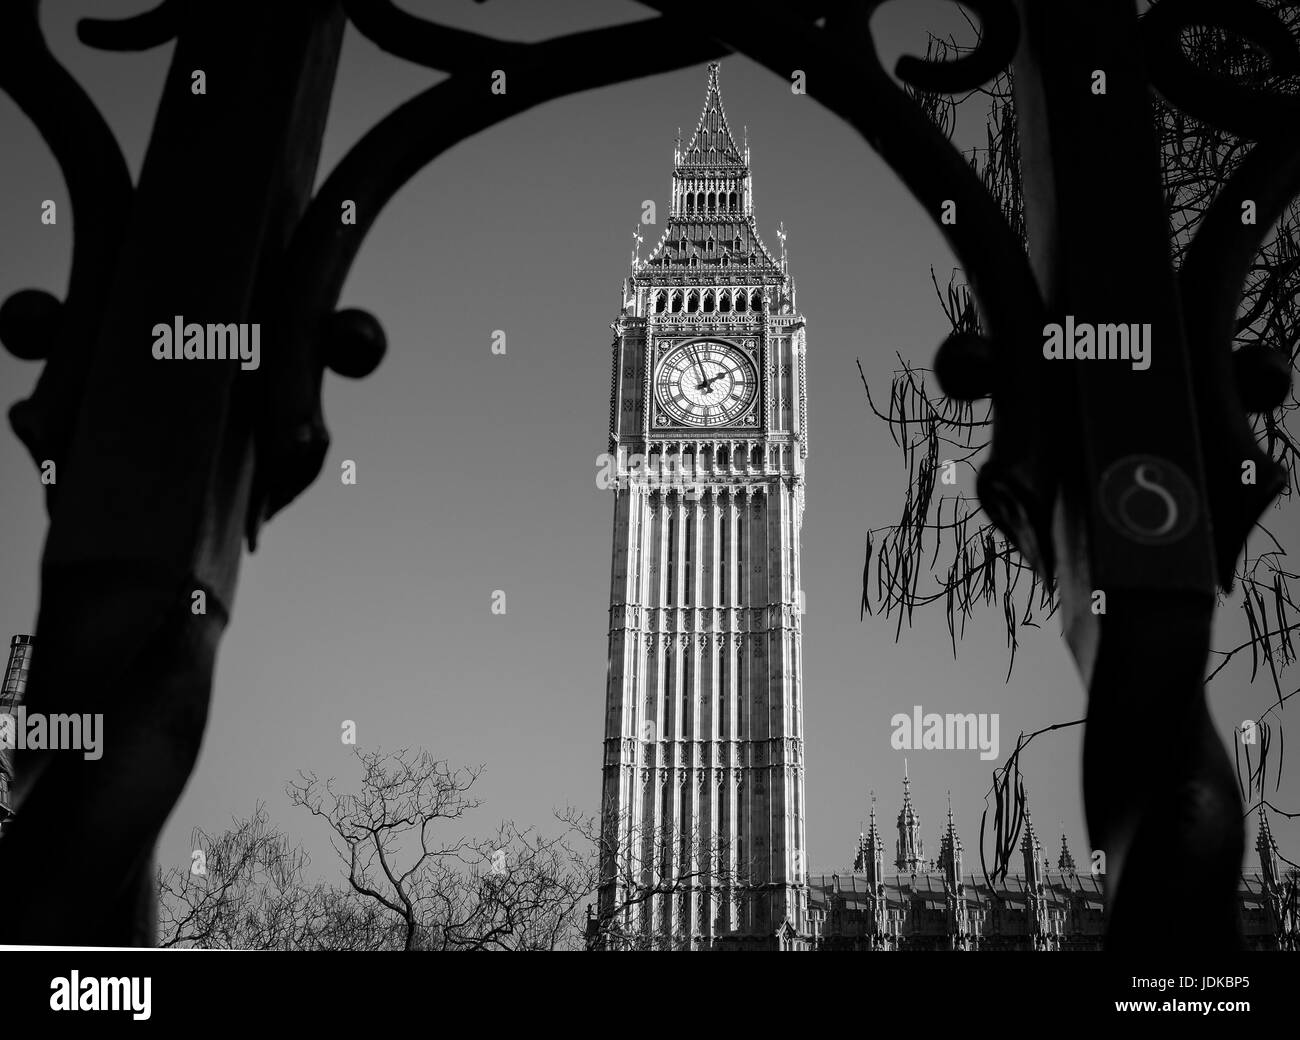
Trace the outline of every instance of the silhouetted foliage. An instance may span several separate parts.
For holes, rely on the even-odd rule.
[[[895,618],[895,638],[915,622],[918,609],[942,602],[953,654],[977,606],[998,606],[1006,628],[1009,679],[1022,629],[1039,627],[1057,611],[1056,595],[994,527],[972,495],[942,492],[939,477],[945,461],[975,473],[986,453],[992,421],[991,402],[954,402],[940,393],[929,368],[901,355],[885,399],[874,396],[858,363],[869,408],[887,426],[907,468],[908,481],[897,521],[867,531],[861,611]],[[1293,377],[1291,393],[1279,408],[1253,416],[1253,430],[1265,452],[1288,469],[1289,480],[1273,510],[1259,524],[1236,567],[1233,600],[1244,613],[1250,638],[1237,646],[1212,651],[1218,659],[1206,683],[1247,650],[1251,655],[1251,683],[1265,671],[1273,702],[1255,718],[1264,735],[1240,785],[1250,813],[1260,807],[1267,770],[1280,785],[1284,740],[1279,712],[1293,691],[1284,692],[1283,673],[1296,659],[1295,632],[1300,625],[1300,606],[1293,583],[1300,577],[1288,562],[1288,548],[1273,529],[1300,489],[1300,443],[1295,426],[1300,403]],[[1216,193],[1250,152],[1250,142],[1184,114],[1155,95],[1152,103],[1160,142],[1172,256],[1176,269]],[[1293,203],[1258,253],[1243,291],[1233,349],[1260,344],[1286,352],[1293,374],[1300,368],[1300,204]],[[958,117],[972,97],[985,106],[985,142],[966,151],[971,165],[1023,241],[1024,213],[1012,71],[1008,69],[982,88],[958,97],[910,91],[932,120],[950,139],[958,136]],[[1187,52],[1200,66],[1260,87],[1294,94],[1297,83],[1268,76],[1268,59],[1239,37],[1201,26],[1183,34]],[[1020,738],[1010,759],[996,770],[991,790],[994,876],[1005,875],[1024,808],[1017,756],[1034,735],[1077,723],[1059,724]],[[960,270],[954,270],[944,285],[932,269],[931,276],[941,309],[954,332],[981,332],[979,312]],[[951,38],[931,37],[927,58],[946,61],[974,49]],[[1300,8],[1269,0],[1288,26],[1300,36]],[[981,854],[988,813],[987,807],[981,827]]]

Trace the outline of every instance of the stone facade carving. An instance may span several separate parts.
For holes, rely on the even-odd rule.
[[[772,590],[792,588],[798,562],[804,453],[792,450],[805,424],[801,319],[788,311],[793,294],[784,241],[775,255],[758,235],[747,149],[736,144],[723,110],[716,66],[710,66],[701,119],[688,143],[675,149],[672,199],[665,231],[646,259],[635,259],[625,287],[626,312],[616,321],[611,396],[622,395],[611,413],[619,478],[610,489],[639,503],[615,514],[642,518],[615,525],[614,560],[627,560],[627,574],[616,573],[611,591],[611,671],[606,709],[611,718],[635,709],[640,693],[645,718],[661,720],[654,742],[638,745],[666,785],[671,770],[680,786],[675,808],[704,833],[695,836],[704,850],[719,842],[755,849],[777,834],[785,844],[754,881],[757,905],[719,925],[707,914],[686,915],[688,935],[664,938],[691,948],[753,942],[787,921],[800,936],[807,932],[807,888],[791,866],[804,855],[802,768],[791,769],[787,783],[746,791],[746,770],[770,757],[801,762],[802,692],[798,667],[778,667],[778,661],[801,661],[799,628],[788,604],[772,603]],[[708,425],[707,395],[748,371],[759,383],[718,426]],[[714,343],[719,361],[698,360],[699,386],[689,386],[690,370],[672,366],[686,343]],[[633,819],[643,803],[605,768],[605,801]],[[764,715],[779,729],[757,751],[747,737],[748,720]],[[660,395],[666,386],[701,399],[697,413]],[[711,768],[721,811],[701,808]],[[657,929],[671,929],[675,913],[650,917]],[[786,710],[769,714],[768,682],[781,683],[769,700]],[[700,795],[693,806],[687,796],[692,769]],[[768,553],[774,537],[784,551]],[[645,459],[640,469],[623,460]]]

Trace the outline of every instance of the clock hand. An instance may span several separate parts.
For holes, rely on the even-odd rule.
[[[699,370],[702,382],[697,387],[697,389],[704,389],[707,382],[707,378],[704,371],[697,347],[692,344],[692,351],[695,358],[698,370]]]

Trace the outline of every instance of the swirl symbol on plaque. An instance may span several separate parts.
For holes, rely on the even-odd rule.
[[[1120,459],[1105,470],[1099,485],[1099,500],[1103,514],[1110,524],[1129,539],[1145,545],[1168,545],[1184,537],[1194,526],[1199,512],[1195,487],[1182,469],[1167,459],[1150,455],[1133,455]]]

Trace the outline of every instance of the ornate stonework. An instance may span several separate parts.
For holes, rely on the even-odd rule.
[[[723,111],[716,65],[709,68],[704,107],[693,136],[675,149],[672,193],[665,230],[647,258],[635,257],[623,291],[623,313],[616,319],[610,424],[618,470],[610,488],[615,497],[606,739],[637,735],[642,725],[652,727],[654,743],[636,743],[642,768],[652,759],[673,768],[683,791],[706,789],[711,768],[719,798],[661,797],[656,784],[644,789],[620,783],[620,771],[605,766],[605,802],[645,831],[699,844],[691,855],[710,862],[709,848],[745,849],[752,892],[743,914],[690,913],[687,893],[663,895],[664,910],[646,919],[658,930],[679,919],[691,923],[683,942],[696,949],[764,941],[785,923],[806,934],[808,887],[797,865],[804,862],[802,742],[803,728],[800,627],[790,604],[798,600],[806,400],[802,318],[794,312],[784,233],[778,254],[767,249],[757,231],[748,149],[737,144]],[[771,757],[799,763],[781,783],[763,781]],[[735,877],[708,877],[703,887],[730,888]],[[785,712],[768,711],[769,701],[790,706]],[[608,906],[618,895],[611,889],[600,894]]]

